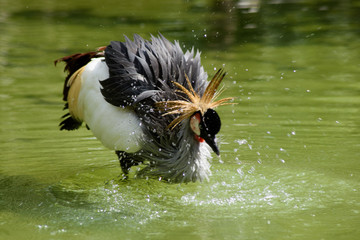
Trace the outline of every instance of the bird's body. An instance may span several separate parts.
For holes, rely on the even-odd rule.
[[[74,88],[73,92],[69,91],[68,99],[74,99],[68,101],[71,116],[82,122],[85,122],[91,130],[96,138],[100,140],[105,147],[118,151],[125,151],[131,153],[136,152],[140,150],[140,140],[143,136],[143,132],[141,128],[141,122],[134,112],[126,107],[123,108],[112,105],[105,100],[100,90],[101,86],[99,82],[109,77],[109,70],[105,62],[103,57],[99,58],[93,58],[89,63],[79,70],[79,74],[73,74],[77,77],[73,83],[74,85],[70,90]]]
[[[231,98],[218,101],[212,104],[213,97],[217,94],[216,89],[223,76],[217,75],[213,78],[218,82],[216,86],[208,87],[207,75],[200,63],[200,54],[193,51],[183,53],[178,43],[172,44],[162,36],[147,41],[136,35],[133,42],[128,39],[124,42],[114,42],[98,51],[81,54],[76,54],[56,60],[67,62],[65,68],[68,72],[64,87],[65,108],[69,108],[69,114],[64,115],[64,120],[60,123],[61,129],[72,130],[77,129],[83,121],[94,134],[107,148],[115,150],[119,158],[122,169],[126,174],[131,166],[146,162],[147,167],[143,168],[137,175],[155,176],[174,182],[186,182],[207,179],[210,173],[210,146],[218,154],[215,137],[220,128],[220,119],[211,106],[222,105]]]

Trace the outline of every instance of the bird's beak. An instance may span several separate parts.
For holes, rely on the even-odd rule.
[[[220,152],[215,140],[215,134],[214,136],[208,135],[203,139],[206,141],[206,142],[212,149],[217,155],[218,157],[220,154]]]

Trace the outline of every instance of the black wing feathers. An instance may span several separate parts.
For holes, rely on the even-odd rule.
[[[195,90],[199,91],[200,95],[203,92],[205,79],[199,79],[202,71],[199,54],[194,55],[194,51],[188,52],[184,54],[178,43],[173,44],[161,35],[157,38],[152,36],[151,41],[146,40],[135,34],[133,42],[125,36],[125,42],[112,41],[109,46],[105,49],[105,59],[108,66],[110,76],[108,79],[101,81],[102,88],[101,91],[105,99],[112,105],[125,107],[128,106],[134,106],[140,101],[149,98],[153,101],[176,98],[175,91],[175,87],[172,81],[176,81],[186,86],[185,74],[189,77]]]

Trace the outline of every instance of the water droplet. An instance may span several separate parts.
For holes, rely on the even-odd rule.
[[[247,140],[243,139],[240,139],[233,141],[237,143],[240,145],[247,144]]]
[[[253,168],[252,166],[250,170],[248,170],[249,175],[250,174],[253,173],[255,170],[254,166]]]

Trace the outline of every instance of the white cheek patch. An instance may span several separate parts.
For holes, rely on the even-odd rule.
[[[199,136],[200,134],[200,130],[199,126],[200,120],[200,116],[197,114],[195,114],[195,115],[191,117],[190,122],[190,126],[192,130],[195,134]]]

